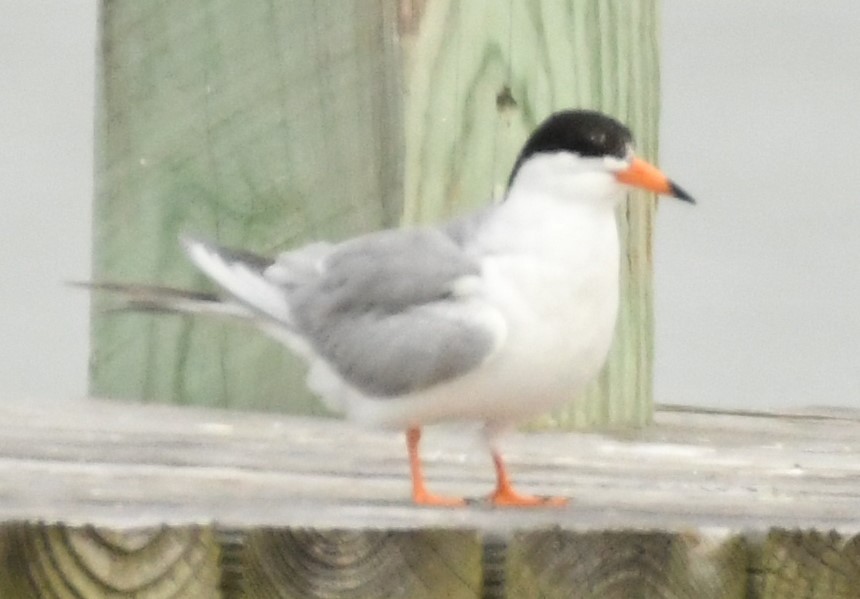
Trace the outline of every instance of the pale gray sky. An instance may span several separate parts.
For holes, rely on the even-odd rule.
[[[857,199],[860,122],[857,111],[860,82],[859,4],[852,0],[812,3],[799,0],[663,0],[663,68],[662,165],[700,200],[698,207],[663,204],[658,217],[656,251],[657,364],[656,397],[663,402],[748,408],[825,404],[860,406],[860,259],[860,203]],[[86,391],[87,305],[84,295],[66,291],[59,282],[89,273],[96,0],[0,0],[0,207],[0,248],[0,396],[54,400],[80,397]]]
[[[758,408],[814,404],[860,405],[860,167],[860,37],[860,4],[852,0],[805,2],[798,0],[663,0],[663,34],[662,164],[701,201],[693,211],[665,204],[660,211],[656,236],[657,396],[664,402]]]
[[[56,400],[80,396],[85,392],[88,343],[88,303],[82,293],[70,293],[60,283],[71,276],[85,276],[89,271],[93,157],[93,108],[96,0],[0,0],[0,208],[0,282],[0,397],[32,398]]]

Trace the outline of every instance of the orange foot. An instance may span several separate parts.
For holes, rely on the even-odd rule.
[[[568,504],[568,499],[561,497],[544,497],[523,495],[514,490],[502,457],[498,451],[493,450],[492,455],[496,471],[497,479],[496,491],[488,498],[492,505],[502,507],[562,507]]]
[[[420,441],[421,433],[420,428],[416,427],[412,427],[406,431],[407,443],[409,454],[412,483],[412,492],[413,500],[416,505],[443,507],[457,507],[466,505],[466,500],[462,498],[443,496],[432,494],[428,491],[425,485],[421,462],[419,455],[418,446]]]
[[[420,505],[438,507],[459,507],[467,505],[465,498],[432,494],[425,490],[421,490],[413,492],[413,500],[416,505]]]
[[[569,504],[569,499],[562,497],[547,497],[527,495],[520,494],[512,488],[508,486],[496,490],[489,498],[491,504],[498,507],[563,507]]]

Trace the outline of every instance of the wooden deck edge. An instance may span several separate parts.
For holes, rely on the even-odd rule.
[[[316,530],[303,527],[283,529],[231,529],[199,526],[163,527],[121,533],[103,528],[17,523],[0,526],[0,597],[64,596],[72,591],[86,597],[102,597],[108,593],[146,593],[146,597],[373,597],[562,597],[574,593],[579,597],[640,596],[644,587],[650,596],[780,599],[795,597],[855,597],[860,585],[860,535],[846,536],[830,531],[772,529],[765,534],[722,531],[677,533],[630,531],[571,532],[555,528],[503,535],[453,530],[401,531]]]

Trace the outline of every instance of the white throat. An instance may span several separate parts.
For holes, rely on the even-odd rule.
[[[505,349],[492,364],[492,378],[497,385],[487,397],[501,417],[512,421],[540,412],[572,397],[596,376],[604,362],[613,337],[619,297],[619,243],[614,206],[623,189],[609,172],[586,168],[571,173],[565,159],[551,154],[520,167],[505,201],[497,206],[469,245],[482,262],[482,279],[489,304],[501,313],[506,324]],[[475,393],[475,406],[484,400],[479,393]]]
[[[527,200],[536,196],[549,196],[565,202],[587,204],[612,209],[624,195],[624,186],[615,179],[614,173],[624,168],[626,162],[612,157],[582,157],[566,152],[538,154],[531,157],[521,165],[512,182],[506,198],[510,201]]]

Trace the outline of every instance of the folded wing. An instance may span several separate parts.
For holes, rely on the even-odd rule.
[[[273,261],[188,238],[183,241],[191,259],[233,298],[268,321],[284,328],[286,336],[297,337],[311,361],[322,360],[328,369],[360,393],[377,398],[402,396],[462,376],[488,360],[500,345],[505,333],[502,316],[482,297],[479,261],[469,256],[448,234],[436,228],[378,232],[337,245],[317,244],[282,254]]]

